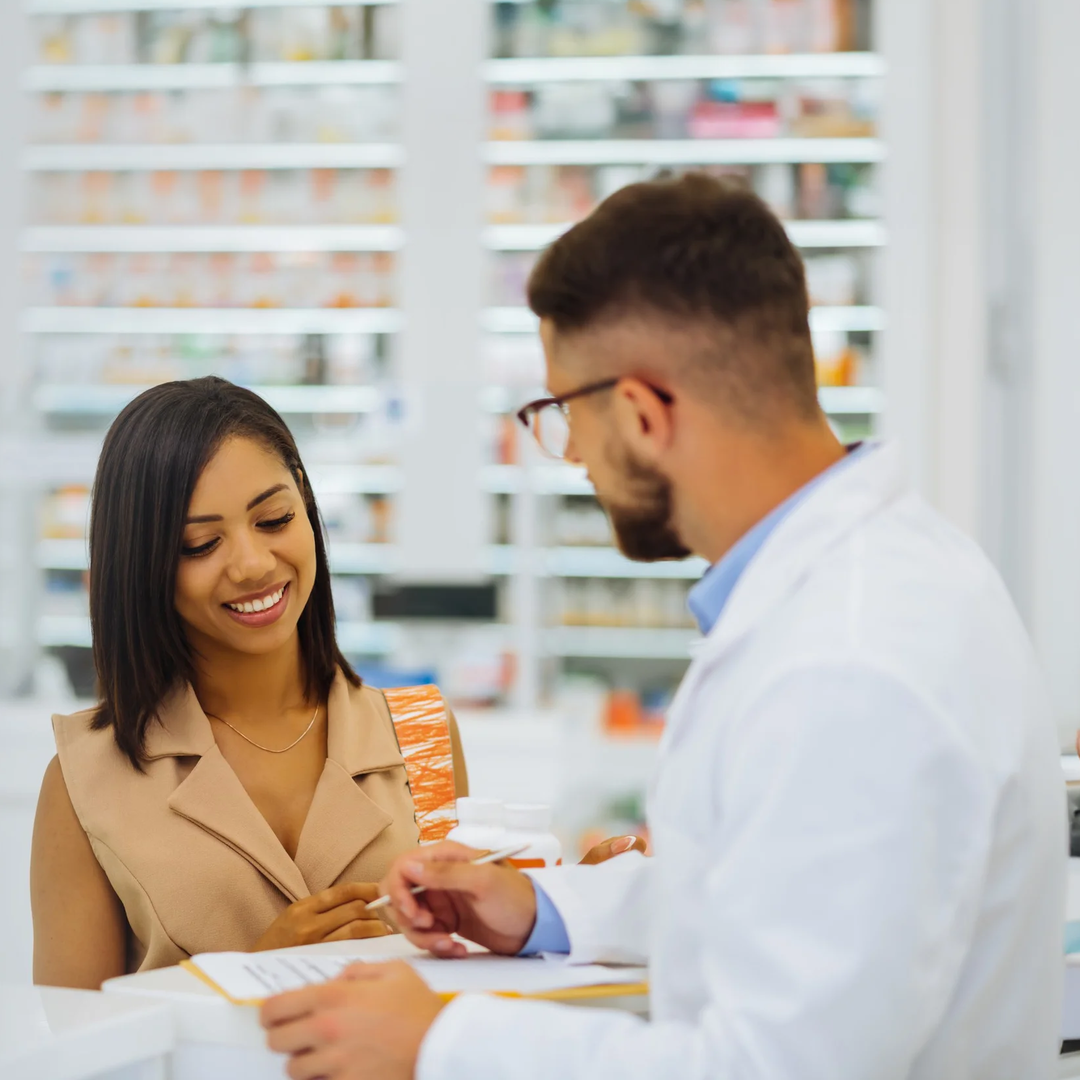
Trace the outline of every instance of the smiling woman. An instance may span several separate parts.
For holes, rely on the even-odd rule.
[[[34,837],[32,873],[36,982],[93,989],[113,975],[170,964],[199,951],[259,949],[386,934],[390,929],[365,907],[393,858],[424,840],[441,838],[452,823],[453,799],[468,791],[455,722],[435,687],[384,694],[363,685],[337,647],[329,570],[318,510],[293,438],[281,418],[258,396],[217,378],[163,384],[138,397],[116,420],[105,441],[95,482],[90,533],[90,599],[100,703],[94,710],[53,719],[58,752],[44,779]]]

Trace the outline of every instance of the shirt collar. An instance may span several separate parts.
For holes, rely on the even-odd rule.
[[[874,444],[860,442],[848,446],[845,457],[815,477],[775,508],[742,536],[722,558],[707,570],[703,577],[691,590],[688,597],[688,606],[703,634],[708,635],[717,623],[743,572],[777,527],[816,487],[873,448]]]

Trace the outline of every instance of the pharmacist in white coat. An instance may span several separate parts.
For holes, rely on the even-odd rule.
[[[519,873],[508,866],[467,866],[470,851],[448,843],[403,857],[383,882],[408,937],[446,957],[461,954],[454,931],[500,952],[569,951],[573,959],[649,962],[651,1021],[620,1013],[468,995],[444,1006],[405,965],[355,968],[345,980],[271,1001],[262,1013],[272,1048],[290,1053],[293,1078],[452,1080],[1038,1080],[1056,1075],[1065,862],[1065,807],[1057,751],[1028,640],[1000,580],[983,555],[908,488],[895,446],[841,447],[818,409],[803,269],[779,222],[743,189],[693,175],[625,188],[548,250],[530,282],[530,303],[541,317],[551,394],[522,412],[543,446],[586,464],[624,552],[641,560],[702,553],[713,565],[690,599],[705,635],[671,710],[647,811],[656,857],[628,854],[605,865]]]

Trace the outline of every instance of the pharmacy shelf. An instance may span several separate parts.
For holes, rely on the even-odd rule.
[[[336,635],[339,648],[347,655],[387,656],[399,650],[405,637],[403,628],[397,624],[374,622],[369,623],[353,622],[340,622],[337,627]]]
[[[564,57],[492,60],[485,65],[484,74],[489,83],[507,86],[520,86],[556,82],[688,80],[760,78],[878,78],[886,73],[886,63],[880,55],[864,52],[790,55]]]
[[[396,168],[404,163],[404,154],[401,146],[391,143],[296,143],[264,144],[225,143],[221,144],[113,144],[88,143],[31,146],[23,151],[22,166],[26,171],[102,171],[263,170]]]
[[[870,220],[838,220],[834,221],[789,221],[784,224],[792,243],[803,249],[877,248],[887,245],[887,231],[881,222]],[[534,225],[503,225],[490,227],[484,231],[484,244],[492,251],[538,251],[547,247],[571,227],[571,223]]]
[[[489,165],[581,165],[638,164],[664,166],[726,164],[875,163],[883,161],[886,155],[885,142],[874,138],[762,138],[756,139],[704,140],[664,140],[658,139],[557,141],[496,141],[485,144],[484,159]]]
[[[279,412],[286,414],[320,413],[325,414],[363,414],[378,411],[384,399],[380,391],[368,386],[320,386],[256,386],[250,387]],[[42,384],[33,390],[33,405],[41,414],[76,416],[113,416],[148,387],[121,385],[68,385]]]
[[[73,307],[30,308],[25,312],[22,323],[23,332],[34,334],[73,333],[96,334],[327,334],[377,334],[396,333],[402,325],[401,313],[393,309],[269,309],[131,308]]]
[[[494,465],[486,468],[482,473],[481,483],[485,490],[497,494],[516,494],[528,488],[542,494],[592,494],[592,488],[582,470],[566,466],[540,466],[533,469],[529,480],[520,466]],[[835,416],[850,415],[856,416],[873,415],[883,412],[885,403],[884,394],[877,387],[820,387],[819,397],[824,413]],[[484,404],[487,411],[503,415],[515,408],[524,398],[503,388],[492,387],[484,394]]]
[[[837,307],[813,307],[810,312],[810,328],[815,331],[876,332],[885,329],[885,314],[879,307],[857,305]],[[483,329],[490,333],[535,333],[538,329],[538,318],[526,307],[493,307],[485,310],[481,316]]]
[[[392,252],[400,250],[404,243],[404,229],[393,225],[345,225],[341,226],[240,226],[236,227],[186,226],[147,227],[143,226],[83,226],[30,228],[23,233],[22,248],[27,253],[122,253],[317,252]]]
[[[399,567],[400,561],[395,547],[385,544],[330,543],[329,550],[331,573],[345,575],[379,575],[392,573]],[[88,568],[88,548],[86,539],[50,539],[39,540],[36,550],[36,563],[41,570],[84,571]]]
[[[70,646],[88,648],[93,644],[89,616],[42,616],[37,620],[36,631],[37,644],[44,647],[59,647]]]
[[[312,487],[318,500],[325,496],[355,494],[388,495],[400,492],[404,484],[404,475],[401,469],[392,465],[309,465],[308,472]]]
[[[525,468],[513,465],[493,465],[485,468],[481,474],[481,487],[491,494],[518,494],[528,490],[539,494],[562,495],[594,495],[594,489],[584,469],[559,465],[547,465]],[[505,412],[505,408],[497,411]]]
[[[203,10],[239,7],[246,9],[291,7],[296,8],[326,6],[325,0],[236,0],[232,3],[223,3],[219,0],[24,0],[24,7],[30,15],[81,14],[145,11]],[[349,0],[351,6],[375,6],[393,4],[398,0]]]
[[[544,556],[544,568],[548,576],[570,578],[654,579],[698,581],[709,566],[703,559],[695,558],[682,561],[638,562],[631,561],[614,548],[596,547],[562,547],[548,550]]]
[[[363,655],[384,656],[398,650],[403,639],[402,628],[396,624],[382,623],[358,623],[342,622],[337,627],[338,644],[344,653],[352,655]],[[37,643],[44,647],[91,647],[92,641],[90,621],[87,616],[43,616],[37,621],[36,632]]]
[[[393,545],[382,544],[332,543],[329,547],[329,557],[331,573],[342,575],[385,575],[395,573],[400,568],[400,559],[398,551]]]
[[[605,658],[690,660],[692,643],[701,636],[694,630],[584,627],[560,627],[547,630],[542,636],[544,648],[548,655],[564,658]]]
[[[26,72],[23,82],[24,89],[31,92],[128,92],[227,89],[244,86],[266,87],[387,85],[401,83],[402,65],[389,61],[331,61],[327,62],[295,62],[239,64],[230,63],[78,65],[74,64],[34,66]]]

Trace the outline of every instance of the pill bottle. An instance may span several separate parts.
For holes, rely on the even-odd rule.
[[[510,804],[505,807],[505,819],[506,829],[502,843],[504,847],[519,843],[529,845],[526,849],[510,861],[520,869],[536,869],[560,865],[562,861],[562,851],[560,842],[551,831],[553,816],[551,807],[543,805],[523,804]]]
[[[507,846],[503,804],[497,800],[472,797],[461,797],[456,800],[457,825],[447,834],[447,839],[483,851],[494,851]]]

